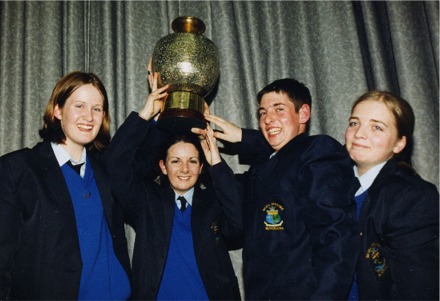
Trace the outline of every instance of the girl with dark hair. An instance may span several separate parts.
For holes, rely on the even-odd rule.
[[[238,283],[228,252],[227,239],[239,239],[242,231],[240,193],[233,180],[234,175],[220,156],[212,130],[208,125],[208,132],[200,142],[198,137],[191,133],[174,135],[159,131],[156,127],[154,119],[162,108],[162,101],[166,94],[167,86],[157,89],[157,73],[149,77],[152,90],[142,111],[138,113],[133,112],[118,130],[107,153],[108,169],[115,197],[121,204],[130,223],[136,231],[136,237],[132,262],[133,299],[152,300],[239,300],[240,296]],[[152,174],[150,170],[140,170],[139,165],[146,169],[154,169],[153,165],[147,162],[152,162],[161,169],[162,176],[160,181],[144,175]],[[199,178],[204,168],[209,181],[202,184]],[[159,161],[155,159],[159,151]]]
[[[355,163],[354,172],[359,181],[353,190],[356,198],[361,245],[357,263],[356,275],[348,300],[439,300],[439,195],[435,186],[422,179],[408,164],[408,156],[400,156],[411,143],[414,126],[414,116],[411,106],[404,100],[388,92],[380,91],[371,91],[361,96],[353,105],[348,127],[345,134],[346,146],[351,158]]]
[[[66,75],[56,84],[46,108],[43,127],[39,134],[44,140],[31,149],[26,148],[0,157],[0,299],[90,300],[97,299],[125,300],[130,297],[129,264],[122,211],[112,199],[109,185],[105,171],[100,164],[100,154],[109,142],[109,115],[107,93],[100,79],[95,74],[76,71]]]

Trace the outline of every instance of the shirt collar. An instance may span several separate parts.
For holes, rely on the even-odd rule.
[[[361,186],[355,195],[357,196],[358,195],[369,189],[369,188],[372,184],[379,173],[380,171],[387,162],[388,161],[385,161],[371,168],[365,173],[361,176],[358,175],[358,170],[357,166],[353,166],[354,172],[359,181]]]
[[[192,188],[183,195],[183,196],[190,205],[192,206],[192,202],[194,191],[194,187]],[[175,200],[177,203],[177,199],[180,195],[179,196],[176,192],[175,195]]]
[[[56,158],[60,167],[70,160],[74,165],[85,163],[86,156],[86,152],[85,148],[84,148],[79,162],[73,160],[67,151],[59,144],[52,142],[51,141],[51,146],[54,152]]]

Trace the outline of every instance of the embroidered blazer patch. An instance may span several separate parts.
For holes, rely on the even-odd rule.
[[[380,249],[381,245],[377,242],[373,242],[367,250],[365,258],[370,260],[373,266],[373,268],[379,278],[382,277],[385,272],[388,268],[388,263],[385,257],[380,253]]]
[[[277,203],[272,202],[266,205],[265,205],[263,209],[266,213],[264,224],[265,224],[265,230],[269,231],[278,230],[284,230],[282,217],[281,216],[281,212],[284,211],[284,207]]]

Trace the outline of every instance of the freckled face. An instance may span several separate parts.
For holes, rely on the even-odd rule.
[[[306,128],[306,124],[310,116],[310,108],[305,104],[297,113],[293,103],[286,94],[282,93],[271,92],[262,96],[258,113],[259,113],[259,126],[264,136],[273,149],[277,151],[279,150],[291,140],[298,135],[304,132]]]
[[[369,100],[360,103],[355,107],[349,121],[349,125],[346,130],[345,137],[346,147],[352,159],[356,164],[360,175],[364,174],[371,168],[393,157],[393,155],[402,151],[406,144],[406,137],[399,138],[395,120],[392,114],[385,104],[379,101]]]
[[[159,164],[163,174],[167,175],[168,178],[173,189],[177,194],[182,195],[192,188],[196,183],[201,172],[203,165],[200,161],[198,149],[191,143],[179,142],[170,147],[167,152],[166,161],[160,160]]]
[[[87,84],[76,89],[67,99],[63,108],[61,108],[57,105],[54,111],[54,116],[60,120],[63,131],[66,137],[65,145],[69,148],[81,147],[93,141],[96,137],[101,127],[105,115],[103,105],[104,99],[100,91],[91,84]]]

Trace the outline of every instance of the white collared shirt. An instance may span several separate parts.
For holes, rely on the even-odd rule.
[[[277,151],[273,152],[269,157],[269,159],[272,159],[277,153]]]
[[[355,196],[357,196],[361,194],[369,188],[372,184],[379,173],[380,171],[387,162],[388,161],[385,161],[371,168],[365,173],[361,176],[358,175],[358,169],[356,165],[353,168],[355,175],[358,179],[360,183],[360,187],[356,193],[355,192]]]
[[[86,152],[85,148],[84,148],[79,162],[73,160],[66,150],[60,145],[56,143],[52,142],[51,141],[51,145],[54,152],[57,160],[60,167],[70,160],[74,166],[83,163],[84,163],[81,168],[80,171],[80,177],[84,177],[86,165]]]
[[[192,206],[192,202],[194,191],[194,187],[193,187],[183,195],[182,195],[186,200],[188,203],[188,204]],[[180,200],[177,200],[177,199],[180,195],[179,196],[176,192],[175,195],[175,201],[179,209],[181,208],[181,204]]]

